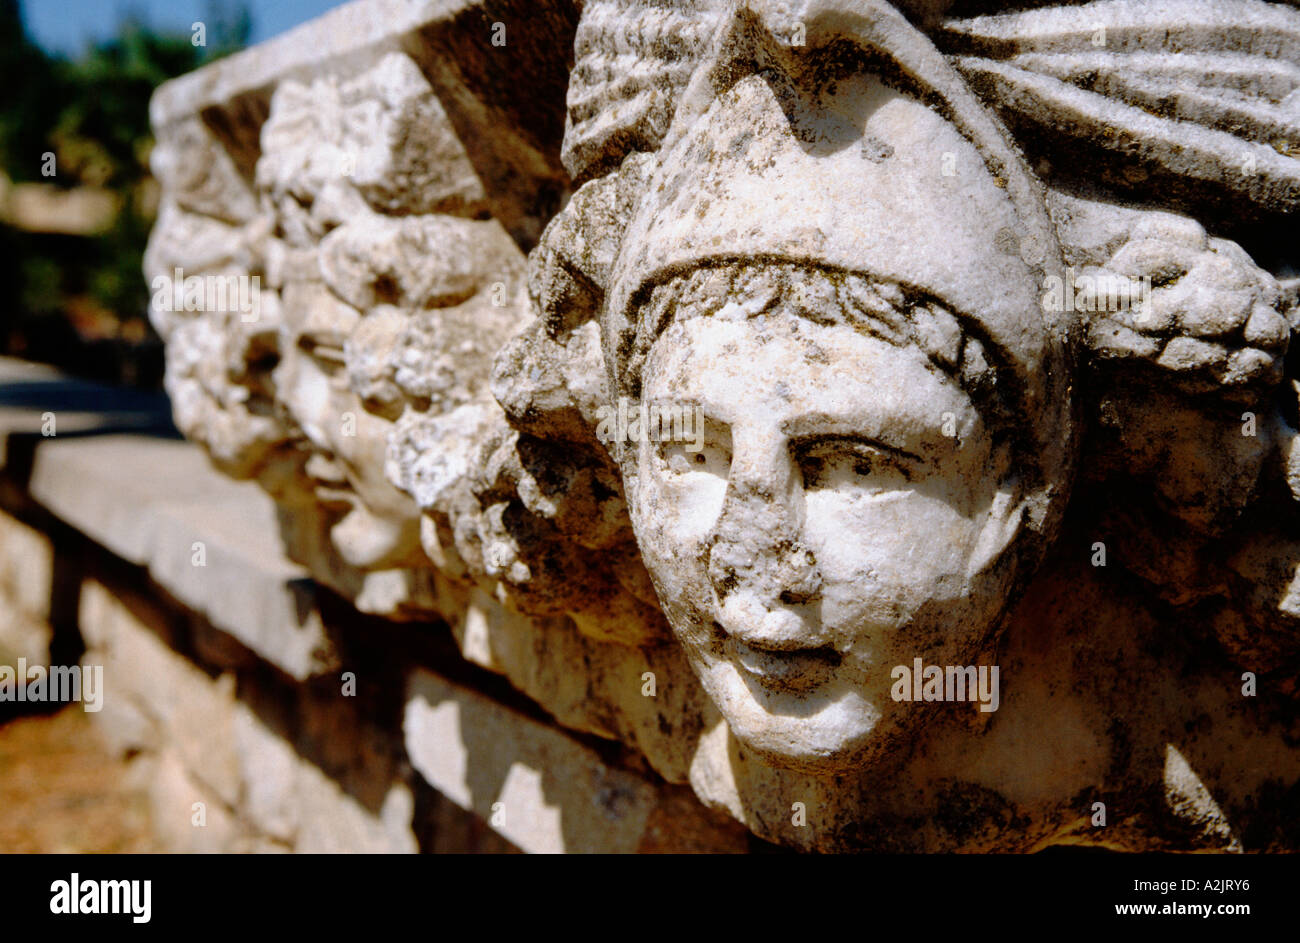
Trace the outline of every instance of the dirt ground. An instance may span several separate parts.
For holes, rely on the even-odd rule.
[[[159,851],[150,837],[148,804],[145,795],[129,783],[126,764],[103,749],[85,712],[76,704],[54,714],[6,718],[0,725],[0,853],[134,853]]]

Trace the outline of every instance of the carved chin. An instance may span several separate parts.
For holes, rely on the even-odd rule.
[[[418,523],[403,520],[397,521],[374,516],[358,504],[330,530],[331,541],[342,559],[348,564],[362,570],[382,569],[402,562],[418,544]]]
[[[878,762],[895,739],[897,718],[885,714],[874,698],[867,699],[860,690],[833,678],[815,691],[795,693],[769,689],[752,678],[742,667],[727,661],[716,661],[701,670],[704,687],[719,708],[734,736],[744,747],[772,765],[805,772],[826,774],[864,768]]]

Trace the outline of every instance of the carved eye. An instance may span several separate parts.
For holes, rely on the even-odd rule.
[[[681,476],[696,473],[703,473],[725,478],[729,472],[731,461],[731,447],[729,430],[723,425],[698,417],[695,424],[689,424],[674,434],[662,437],[657,443],[658,454],[669,475]]]
[[[338,374],[345,368],[346,363],[343,348],[343,339],[335,334],[319,332],[302,334],[298,341],[298,347],[314,359],[325,373],[331,376]]]
[[[871,441],[848,437],[828,437],[794,443],[794,457],[801,471],[805,490],[834,489],[854,489],[873,492],[902,489],[913,480],[915,466],[913,457]]]

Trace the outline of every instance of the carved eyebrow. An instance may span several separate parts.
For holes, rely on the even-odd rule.
[[[730,427],[730,420],[723,418],[700,398],[691,393],[660,396],[649,396],[641,401],[648,409],[686,409],[695,410],[707,422]]]
[[[308,350],[320,347],[342,350],[348,334],[347,332],[325,328],[306,330],[301,332],[298,338],[298,345]]]
[[[687,408],[698,409],[705,414],[706,418],[711,418],[708,411],[696,396],[690,395],[679,395],[645,397],[641,403],[648,408]]]
[[[893,444],[868,436],[854,433],[820,432],[790,437],[791,447],[801,450],[823,444],[832,445],[836,443],[855,444],[864,444],[880,451],[906,459],[914,464],[931,465],[931,461],[917,454]]]

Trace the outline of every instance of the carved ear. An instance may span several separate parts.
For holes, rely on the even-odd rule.
[[[978,575],[996,563],[1010,545],[1025,523],[1025,506],[1023,501],[1018,501],[1017,489],[1005,486],[995,497],[986,514],[986,520],[977,544],[973,551],[967,574],[969,578]]]

